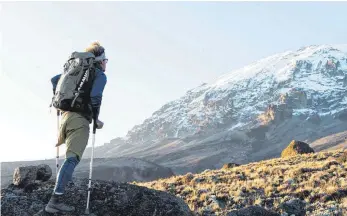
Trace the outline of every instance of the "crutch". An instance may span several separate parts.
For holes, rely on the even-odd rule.
[[[56,149],[56,178],[58,177],[59,165],[59,146],[57,146]],[[57,137],[59,140],[59,135],[60,119],[60,112],[61,111],[57,110]]]
[[[88,191],[87,204],[85,212],[85,214],[89,214],[89,204],[90,198],[91,186],[92,174],[93,162],[94,152],[95,138],[96,130],[97,126],[95,118],[93,121],[93,126],[92,143],[92,150],[90,164],[89,182],[88,187]]]

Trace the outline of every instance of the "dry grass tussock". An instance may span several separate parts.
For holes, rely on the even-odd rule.
[[[141,183],[133,182],[134,184],[168,192],[182,198],[197,215],[225,215],[232,210],[239,209],[247,206],[256,205],[275,211],[283,215],[286,215],[285,209],[281,208],[281,204],[297,198],[305,202],[305,215],[347,215],[347,150],[334,150],[336,151],[314,153],[284,158],[279,158],[247,164],[231,168],[224,168],[217,170],[207,170],[198,174],[188,174],[150,182]]]

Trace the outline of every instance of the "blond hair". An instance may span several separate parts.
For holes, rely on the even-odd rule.
[[[102,46],[101,46],[100,42],[96,41],[92,42],[85,50],[86,52],[90,52],[94,54],[95,56],[99,56],[103,54],[105,50],[106,49]]]

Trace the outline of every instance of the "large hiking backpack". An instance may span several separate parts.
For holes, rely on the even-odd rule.
[[[52,101],[52,105],[59,110],[67,111],[80,112],[84,112],[88,111],[90,104],[90,93],[93,80],[95,76],[95,69],[94,67],[95,57],[92,53],[88,52],[73,52],[64,66],[64,72],[62,73],[57,85],[54,96]]]

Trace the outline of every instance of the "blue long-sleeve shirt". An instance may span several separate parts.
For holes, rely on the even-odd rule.
[[[92,113],[97,116],[98,116],[102,100],[103,93],[105,86],[107,82],[107,77],[106,75],[101,69],[97,68],[95,70],[95,77],[90,94],[92,108],[98,112],[96,113]],[[61,74],[59,74],[50,79],[53,86],[53,91],[55,92],[58,82],[61,76]]]

